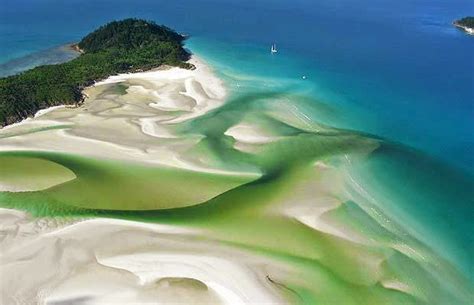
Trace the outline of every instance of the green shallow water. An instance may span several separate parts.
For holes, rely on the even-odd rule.
[[[474,251],[474,229],[472,225],[474,214],[472,207],[474,203],[474,182],[473,178],[419,152],[391,145],[381,147],[372,153],[369,158],[354,165],[351,169],[351,173],[356,181],[371,194],[371,200],[390,215],[406,226],[408,233],[436,250],[440,255],[454,263],[468,277],[472,280],[474,276],[472,272],[472,255]]]
[[[445,304],[452,300],[461,305],[469,298],[469,285],[450,263],[439,256],[424,244],[399,228],[386,227],[364,210],[364,203],[352,200],[341,188],[325,188],[332,177],[314,168],[314,161],[323,160],[337,167],[337,175],[345,172],[342,156],[348,154],[363,156],[375,145],[357,136],[315,136],[313,140],[309,135],[305,138],[296,137],[278,144],[287,150],[270,148],[254,164],[264,164],[267,173],[256,181],[245,181],[224,176],[199,174],[159,168],[142,167],[135,164],[100,160],[64,154],[37,152],[13,152],[0,154],[0,158],[22,158],[26,160],[47,160],[68,168],[76,175],[76,179],[42,191],[17,193],[0,192],[1,207],[25,210],[37,217],[108,217],[200,228],[208,233],[200,238],[215,240],[273,258],[292,266],[293,272],[282,278],[271,279],[286,287],[281,292],[296,304]],[[309,181],[316,187],[325,186],[306,204],[317,205],[329,198],[338,202],[338,206],[325,214],[325,219],[330,220],[339,228],[348,228],[359,235],[368,237],[367,242],[350,240],[316,230],[283,213],[295,197],[295,191],[307,187]],[[181,188],[190,190],[194,187],[208,191],[217,184],[234,186],[201,204],[186,198],[179,198],[188,207],[180,207],[176,195],[177,190],[168,187],[179,182]],[[383,287],[388,280],[404,283],[410,287],[409,293]],[[400,251],[399,244],[408,245],[416,254]],[[302,148],[307,152],[298,158],[289,158]],[[175,202],[177,206],[165,209],[166,202]],[[163,185],[167,193],[156,194],[163,191],[156,185]],[[449,276],[448,286],[440,275]],[[139,184],[141,192],[134,191]],[[419,259],[418,254],[425,258]]]
[[[28,163],[30,167],[41,167],[40,161],[46,160],[70,170],[75,174],[76,178],[41,191],[35,192],[24,192],[17,194],[21,197],[20,201],[52,202],[57,206],[65,206],[73,208],[99,209],[106,210],[145,210],[166,209],[198,204],[232,188],[247,182],[252,179],[235,176],[225,176],[150,166],[106,160],[99,160],[63,154],[43,152],[8,152],[0,154],[0,162],[4,160],[2,172],[6,179],[14,175],[18,175],[19,166],[15,167],[10,163],[7,168],[6,162],[14,162],[20,164]],[[30,176],[32,171],[23,171],[24,178]],[[184,186],[187,191],[182,192]]]

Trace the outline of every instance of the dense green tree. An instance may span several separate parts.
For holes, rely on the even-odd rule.
[[[131,72],[150,69],[164,64],[189,68],[193,66],[185,62],[190,56],[183,47],[184,37],[167,27],[158,25],[153,22],[136,19],[127,19],[120,21],[116,21],[106,24],[82,39],[77,46],[82,50],[82,54],[74,60],[61,64],[40,66],[16,75],[3,78],[0,78],[0,127],[28,117],[43,108],[63,104],[76,104],[81,102],[83,88],[92,84],[96,81],[118,73]]]
[[[456,25],[463,26],[470,28],[474,28],[474,17],[465,17],[461,19],[456,21],[455,22]]]

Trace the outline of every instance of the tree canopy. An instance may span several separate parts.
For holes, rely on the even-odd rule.
[[[184,61],[189,60],[189,54],[183,47],[184,37],[167,27],[159,25],[153,22],[137,19],[126,19],[121,21],[113,21],[99,28],[82,39],[77,45],[82,52],[80,56],[68,62],[60,64],[40,66],[13,76],[0,78],[0,127],[28,117],[41,109],[62,104],[76,104],[82,101],[82,88],[91,85],[96,81],[118,73],[131,72],[150,69],[164,64],[186,68],[193,67]]]
[[[469,28],[473,28],[474,30],[474,17],[465,17],[461,19],[456,21],[455,22],[456,25],[464,26]]]

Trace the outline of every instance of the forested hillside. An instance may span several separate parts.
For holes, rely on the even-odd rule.
[[[40,109],[61,104],[76,104],[82,101],[82,89],[92,84],[96,81],[118,73],[130,72],[150,69],[164,64],[191,68],[191,65],[185,62],[190,57],[183,47],[184,37],[167,27],[158,25],[153,22],[136,19],[127,19],[120,21],[115,21],[105,25],[83,38],[77,45],[83,54],[71,61],[56,65],[40,66],[17,75],[6,77],[0,79],[0,126],[10,124],[30,116]]]

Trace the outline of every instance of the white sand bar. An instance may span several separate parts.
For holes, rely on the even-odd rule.
[[[0,209],[2,239],[0,243],[0,261],[2,274],[0,286],[4,304],[213,304],[287,304],[278,288],[267,279],[267,275],[277,276],[288,272],[287,268],[267,259],[213,242],[194,238],[201,231],[166,225],[157,225],[117,220],[101,219],[87,220],[74,223],[61,222],[51,219],[32,219],[22,212]]]

